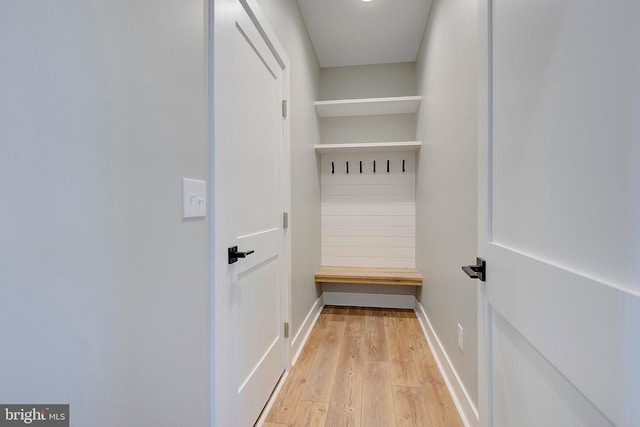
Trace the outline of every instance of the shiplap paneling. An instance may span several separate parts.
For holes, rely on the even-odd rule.
[[[353,154],[322,154],[321,159],[321,217],[322,265],[390,267],[415,267],[415,152],[363,153]],[[349,174],[345,163],[349,161]],[[376,172],[372,172],[375,160]],[[389,163],[389,172],[387,172],[387,159]],[[401,167],[404,159],[404,173]]]
[[[408,203],[413,199],[413,195],[373,195],[368,197],[364,197],[361,195],[342,195],[340,196],[326,196],[325,202],[330,203],[335,203],[337,204],[345,202],[368,203],[386,204],[389,203]]]
[[[369,214],[365,212],[365,213],[358,215],[346,215],[342,216],[334,215],[323,215],[321,222],[322,225],[335,226],[351,226],[355,227],[370,226],[386,227],[401,226],[410,227],[414,225],[413,223],[415,220],[414,216],[406,215],[381,215]],[[378,206],[374,205],[368,205],[367,207],[371,212],[375,212]]]
[[[374,212],[371,211],[371,206],[356,204],[349,204],[345,203],[341,204],[325,204],[323,203],[321,208],[323,216],[363,216],[367,215],[372,216],[398,215],[403,216],[410,216],[414,215],[415,207],[410,204],[399,205],[391,204],[382,205],[378,206]]]
[[[414,256],[414,247],[407,248],[389,247],[376,247],[356,246],[352,247],[342,246],[337,246],[335,247],[325,247],[323,253],[328,256],[341,257],[352,257],[356,256],[360,257],[383,258],[381,257],[396,258],[410,258]]]
[[[324,185],[323,188],[325,196],[336,196],[347,195],[352,196],[356,194],[360,196],[366,196],[379,195],[383,196],[390,195],[415,195],[415,187],[413,183],[409,184],[372,184],[368,185],[364,184],[356,184],[350,183],[348,184]]]
[[[364,247],[391,247],[404,248],[413,247],[414,243],[414,238],[411,236],[406,237],[402,236],[389,236],[385,237],[377,236],[337,236],[325,236],[325,243],[329,246],[340,247],[338,246],[355,247],[361,246]]]
[[[350,236],[371,237],[382,237],[405,236],[415,237],[415,226],[406,227],[396,226],[383,228],[375,226],[356,227],[350,226],[324,226],[323,229],[325,236],[333,236],[346,237]]]
[[[377,266],[406,268],[414,268],[415,261],[411,258],[398,258],[382,257],[384,258],[358,256],[344,257],[336,256],[334,257],[323,254],[323,264],[331,266],[340,266],[363,267]]]

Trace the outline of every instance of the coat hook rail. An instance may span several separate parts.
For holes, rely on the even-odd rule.
[[[358,160],[358,172],[361,174],[365,173],[364,169],[368,161]],[[345,160],[345,170],[346,174],[350,174],[352,172],[350,168],[350,161]],[[402,159],[401,169],[402,173],[406,173],[407,171],[406,159]],[[372,171],[375,175],[377,172],[377,163],[376,159],[371,161],[372,167]],[[386,172],[391,174],[391,160],[387,158],[386,163]],[[331,161],[331,174],[336,174],[335,165],[335,161]],[[400,170],[400,165],[398,162],[398,167]]]

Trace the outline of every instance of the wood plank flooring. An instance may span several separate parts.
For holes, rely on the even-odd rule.
[[[396,426],[437,427],[464,427],[441,376],[414,312],[409,310],[337,307],[325,306],[297,362],[291,370],[265,419],[264,427],[298,427],[302,426],[351,427],[392,427]]]

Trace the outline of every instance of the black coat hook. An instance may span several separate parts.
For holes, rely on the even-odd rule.
[[[390,171],[390,160],[387,160],[387,173],[391,172]]]
[[[346,173],[349,174],[349,163],[350,162],[346,161]]]
[[[334,174],[335,174],[335,166],[333,160],[331,163],[331,173]]]
[[[406,172],[405,167],[405,161],[403,158],[402,165],[402,171],[403,173]]]
[[[362,175],[363,169],[362,171],[363,163],[361,160],[359,163],[359,171]]]
[[[376,162],[374,159],[373,164],[373,173],[376,173]]]

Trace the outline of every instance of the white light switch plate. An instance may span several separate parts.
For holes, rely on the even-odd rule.
[[[206,183],[205,181],[183,178],[183,219],[192,218],[201,218],[206,216],[206,207],[207,203],[206,198]]]

